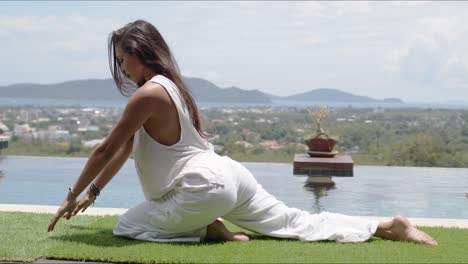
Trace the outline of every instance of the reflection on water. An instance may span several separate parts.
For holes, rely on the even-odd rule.
[[[328,191],[336,188],[333,186],[315,186],[312,184],[305,184],[303,189],[312,193],[315,199],[314,198],[313,208],[313,212],[319,213],[320,212],[325,211],[325,208],[321,205],[320,200],[321,198],[326,196],[328,195]]]
[[[317,213],[322,212],[326,210],[320,203],[320,199],[323,197],[327,196],[330,189],[331,190],[335,189],[337,188],[333,185],[323,186],[325,185],[311,183],[307,181],[304,185],[304,190],[312,193],[314,197],[313,212]]]

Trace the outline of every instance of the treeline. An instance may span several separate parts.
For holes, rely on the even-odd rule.
[[[442,167],[468,167],[468,110],[416,109],[370,109],[334,108],[329,117],[322,125],[328,133],[338,139],[336,148],[339,152],[351,155],[356,165],[403,166]],[[315,129],[311,120],[304,109],[292,108],[276,110],[260,109],[261,110],[235,109],[228,111],[221,109],[210,109],[203,112],[205,130],[215,136],[210,140],[215,146],[218,153],[240,161],[261,162],[274,162],[291,163],[295,153],[305,153],[304,138],[314,133]],[[3,154],[10,155],[87,156],[91,153],[92,148],[85,148],[77,138],[69,141],[62,141],[57,144],[19,139],[14,137]],[[89,139],[91,135],[83,135],[82,139]]]
[[[36,139],[30,140],[21,139],[14,136],[9,143],[9,148],[2,150],[2,155],[36,156],[46,156],[69,157],[87,157],[92,153],[93,148],[84,147],[79,139],[65,140],[58,142],[53,143],[46,141]]]
[[[468,167],[468,110],[418,109],[364,109],[342,108],[333,110],[328,120],[324,122],[323,126],[328,133],[339,140],[336,148],[339,152],[351,155],[357,165],[404,166],[445,167]],[[291,162],[295,153],[305,152],[303,142],[305,137],[316,132],[305,110],[266,114],[255,114],[238,112],[230,117],[231,121],[221,124],[210,124],[208,131],[221,135],[215,142],[224,146],[222,152],[244,161],[251,160],[269,162]],[[265,149],[258,145],[263,140],[276,140],[282,147],[277,150]],[[208,118],[222,119],[219,111],[213,110],[206,113]],[[252,147],[244,147],[233,142],[244,141],[252,143]],[[271,119],[272,123],[264,122],[258,122]],[[250,133],[245,133],[246,127]]]

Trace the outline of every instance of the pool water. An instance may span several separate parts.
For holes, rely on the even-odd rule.
[[[335,187],[331,188],[305,186],[306,177],[293,174],[292,164],[254,163],[243,163],[255,176],[258,182],[268,191],[289,206],[313,212],[327,211],[351,215],[374,216],[391,216],[399,214],[409,217],[442,218],[468,218],[468,199],[464,196],[468,189],[468,168],[431,168],[409,167],[354,166],[354,177],[334,177]],[[9,204],[60,205],[68,191],[68,187],[72,185],[78,177],[87,160],[82,158],[33,157],[18,156],[1,156],[0,161],[0,204]],[[139,181],[133,163],[130,159],[102,192],[95,204],[96,207],[129,208],[144,200]]]

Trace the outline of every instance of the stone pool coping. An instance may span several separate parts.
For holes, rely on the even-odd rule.
[[[412,224],[419,226],[436,227],[443,227],[450,228],[448,227],[468,228],[468,219],[456,219],[434,218],[408,218]],[[22,212],[41,213],[45,213],[54,214],[58,210],[59,206],[37,205],[13,204],[0,204],[0,212]],[[93,207],[89,207],[82,215],[119,215],[124,213],[129,209],[125,208],[109,208]],[[374,219],[380,221],[386,221],[391,219],[391,217],[369,216],[356,216],[361,218],[370,219]]]

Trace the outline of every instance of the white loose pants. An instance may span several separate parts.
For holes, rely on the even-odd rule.
[[[152,201],[145,201],[130,209],[120,217],[113,231],[115,235],[128,237],[134,239],[158,242],[198,242],[203,241],[206,235],[207,226],[220,217],[244,228],[269,236],[283,238],[298,239],[302,241],[309,241],[330,240],[340,242],[360,242],[368,240],[375,232],[378,225],[377,221],[357,218],[340,214],[324,212],[319,214],[314,214],[298,209],[288,207],[266,191],[258,184],[253,176],[242,164],[227,157],[213,154],[202,157],[204,162],[197,162],[183,171],[184,175],[174,189],[158,200]]]

